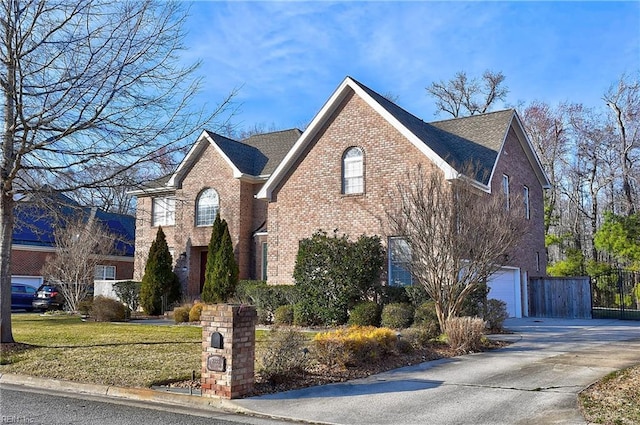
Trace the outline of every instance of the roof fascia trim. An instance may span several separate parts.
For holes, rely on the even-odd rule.
[[[331,114],[335,111],[340,103],[347,95],[346,87],[355,85],[349,83],[351,80],[348,76],[338,87],[315,116],[307,128],[277,167],[260,191],[256,195],[257,199],[271,200],[274,187],[277,185],[298,157],[299,153],[303,151],[310,142],[321,127],[328,119]]]
[[[516,111],[514,111],[511,124],[512,126],[514,121],[518,124],[514,128],[523,146],[528,159],[533,166],[534,170],[543,189],[551,189],[551,184],[549,179],[532,144]]]

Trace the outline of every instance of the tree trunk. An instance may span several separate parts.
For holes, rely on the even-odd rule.
[[[14,342],[12,333],[11,314],[11,253],[13,226],[14,217],[13,208],[14,202],[10,193],[8,194],[3,191],[0,200],[0,299],[0,343],[10,343]]]

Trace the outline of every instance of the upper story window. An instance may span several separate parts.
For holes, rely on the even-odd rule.
[[[345,151],[343,156],[342,173],[342,194],[358,194],[364,192],[364,172],[363,159],[364,157],[362,149],[355,147],[351,147]]]
[[[503,189],[503,193],[505,200],[505,207],[508,211],[510,209],[509,194],[509,176],[505,175],[503,175],[502,185]]]
[[[115,280],[116,276],[116,266],[96,265],[94,272],[94,280]]]
[[[201,192],[196,202],[196,226],[211,226],[213,223],[219,209],[219,197],[217,192],[213,189],[209,188]]]
[[[529,192],[529,188],[526,186],[524,186],[523,191],[523,198],[525,214],[525,217],[527,220],[530,219],[530,209]]]
[[[162,197],[160,198],[154,198],[152,206],[152,226],[173,225],[175,224],[175,198]]]

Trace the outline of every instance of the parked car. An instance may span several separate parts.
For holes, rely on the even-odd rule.
[[[25,309],[29,311],[33,310],[33,306],[32,304],[34,300],[36,292],[36,288],[29,285],[23,284],[11,284],[11,309]]]
[[[44,310],[49,310],[62,309],[64,305],[64,298],[56,286],[45,283],[37,289],[35,297],[32,302],[33,309]]]

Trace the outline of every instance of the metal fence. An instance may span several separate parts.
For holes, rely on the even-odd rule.
[[[640,320],[640,273],[623,270],[616,270],[590,278],[593,304],[592,312],[593,318],[608,318],[632,320]]]

